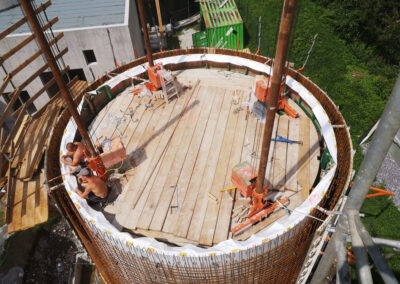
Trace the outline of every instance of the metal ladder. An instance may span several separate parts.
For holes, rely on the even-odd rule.
[[[170,71],[163,71],[165,72],[161,72],[162,89],[165,102],[168,104],[172,97],[177,96],[179,97],[179,92],[175,79],[172,75]]]

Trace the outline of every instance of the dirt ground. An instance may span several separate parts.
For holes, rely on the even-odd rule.
[[[23,283],[70,283],[73,276],[76,254],[82,252],[82,248],[78,248],[76,244],[76,238],[72,230],[68,225],[66,220],[58,216],[41,226],[30,230],[14,234],[9,240],[5,262],[1,270],[5,273],[13,266],[21,266],[24,270],[24,274]]]

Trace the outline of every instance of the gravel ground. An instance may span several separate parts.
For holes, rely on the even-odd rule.
[[[394,203],[400,211],[400,170],[398,166],[391,156],[390,151],[385,158],[377,174],[376,179],[373,185],[378,186],[384,184],[386,190],[393,192],[395,195],[393,198]],[[366,149],[369,147],[369,143],[361,146],[363,149],[365,155]]]
[[[33,250],[30,255],[27,267],[25,267],[24,283],[70,283],[74,267],[76,254],[80,252],[80,250],[74,242],[76,238],[73,232],[67,224],[65,219],[59,218],[58,222],[57,222],[51,226],[44,227],[39,236]]]

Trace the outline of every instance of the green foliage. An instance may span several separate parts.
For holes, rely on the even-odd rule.
[[[354,160],[354,166],[357,170],[362,160],[361,150],[358,143],[363,134],[371,128],[379,118],[392,89],[397,74],[400,70],[399,66],[393,66],[385,63],[374,53],[374,49],[356,40],[348,43],[336,34],[334,23],[336,14],[311,0],[300,1],[298,18],[296,24],[292,46],[288,56],[288,60],[295,63],[295,68],[302,67],[315,34],[319,34],[305,70],[304,74],[326,91],[339,107],[347,123],[351,128],[353,147],[357,151]],[[247,45],[254,53],[258,46],[258,18],[262,15],[262,35],[260,51],[261,55],[274,56],[277,35],[281,11],[282,1],[272,0],[236,0],[241,15],[245,23]]]
[[[333,25],[339,36],[349,42],[355,42],[360,41],[365,43],[366,45],[374,47],[376,52],[388,61],[394,64],[399,64],[400,60],[400,54],[398,51],[400,44],[400,2],[389,0],[365,0],[361,1],[357,0],[314,0],[329,9],[329,14],[332,20]]]

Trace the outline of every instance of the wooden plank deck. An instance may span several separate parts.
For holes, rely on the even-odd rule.
[[[113,101],[111,107],[105,107],[105,112],[113,109],[120,115],[134,109],[133,120],[125,118],[118,128],[124,136],[123,141],[128,151],[141,150],[141,155],[134,167],[127,172],[128,179],[116,201],[105,208],[105,212],[115,215],[114,219],[118,224],[134,233],[181,244],[189,243],[209,246],[227,239],[230,235],[230,229],[236,223],[231,220],[232,209],[246,203],[237,191],[221,192],[221,189],[232,186],[230,179],[233,166],[242,161],[249,161],[254,167],[258,166],[263,126],[252,114],[246,115],[246,108],[241,106],[241,102],[248,101],[249,90],[244,88],[235,91],[234,82],[220,84],[214,79],[210,82],[202,77],[198,85],[187,77],[177,78],[194,86],[191,90],[185,90],[180,97],[166,105],[153,98],[151,102],[155,107],[147,108],[143,105],[149,102],[149,98],[128,97],[122,94]],[[266,177],[271,189],[270,199],[291,196],[290,207],[299,205],[304,200],[300,191],[302,179],[307,179],[309,190],[318,173],[318,136],[310,121],[301,110],[296,109],[301,115],[300,120],[278,115],[273,132],[292,140],[308,140],[303,145],[275,142],[271,145],[270,156]],[[115,125],[110,125],[106,118],[107,114],[100,113],[91,130],[100,136],[106,133],[111,136],[116,136]],[[270,222],[262,221],[253,231],[266,227]],[[284,215],[284,211],[278,211],[270,221]],[[306,132],[306,137],[300,134]],[[309,162],[311,156],[314,160]]]

